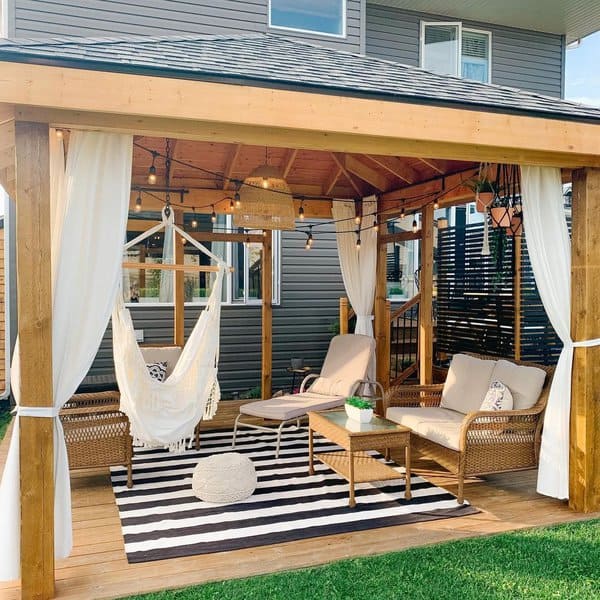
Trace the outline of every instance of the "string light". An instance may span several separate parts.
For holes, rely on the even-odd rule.
[[[303,200],[302,200],[300,205],[298,214],[299,218],[300,221],[304,221],[305,217],[305,214],[303,206]]]
[[[361,230],[356,230],[357,239],[356,244],[356,250],[360,250],[361,246],[360,231]]]
[[[156,169],[155,164],[155,160],[157,156],[157,152],[153,151],[152,154],[152,163],[150,167],[149,166],[148,176],[147,180],[150,185],[155,185],[157,181]]]
[[[191,227],[194,229],[196,229],[198,227],[198,223],[195,212],[195,208],[193,208],[194,213],[193,216],[191,223]]]
[[[230,199],[230,202],[229,207],[231,212],[233,212],[235,207],[234,200],[232,199]]]
[[[355,224],[360,225],[362,220],[360,215],[357,214],[355,217]]]
[[[378,218],[379,217],[375,216],[372,229],[377,233],[379,230],[379,225]]]
[[[400,219],[404,219],[405,217],[405,211],[404,206],[402,206],[400,215]]]
[[[241,198],[239,192],[236,191],[235,196],[234,194],[235,207],[239,209],[241,206]]]
[[[183,237],[182,236],[181,241],[182,245],[185,245],[187,243],[187,239]]]
[[[63,130],[59,129],[56,129],[56,136],[58,140],[63,139],[64,135],[64,134]]]
[[[436,210],[439,209],[439,202],[437,198],[434,201],[433,207],[435,211]]]
[[[418,223],[417,225],[416,215],[413,219],[412,226],[412,231],[413,233],[417,233],[418,229]]]
[[[312,225],[309,227],[309,231],[307,235],[307,239],[305,248],[306,250],[310,250],[312,248],[313,242]]]
[[[213,224],[217,222],[217,217],[214,206],[213,204],[212,206],[211,221]]]
[[[142,208],[142,203],[141,192],[138,192],[138,195],[135,202],[135,212],[137,213],[141,212]]]
[[[269,180],[267,177],[263,177],[262,182],[262,187],[266,189],[269,188]]]

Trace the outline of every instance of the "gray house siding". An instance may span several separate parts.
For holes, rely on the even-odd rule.
[[[280,304],[273,307],[273,389],[288,388],[291,376],[286,372],[291,357],[303,357],[306,364],[318,369],[322,363],[331,337],[331,326],[338,318],[339,297],[345,294],[339,266],[335,236],[331,227],[318,228],[313,249],[309,252],[304,249],[305,237],[294,232],[282,232],[281,245],[281,275]],[[225,398],[236,392],[241,393],[261,384],[261,306],[224,306],[222,307],[219,379]],[[135,328],[144,330],[144,341],[152,344],[173,342],[173,309],[169,307],[134,307],[132,313]],[[113,372],[112,339],[110,326],[89,374],[95,375]],[[201,308],[186,308],[186,335],[190,333]]]
[[[563,36],[475,22],[463,21],[465,27],[492,32],[492,83],[514,87],[547,95],[559,97],[563,96],[563,82],[565,42]],[[366,12],[366,54],[376,57],[416,66],[420,64],[419,49],[420,21],[450,21],[454,19],[367,3]]]
[[[212,2],[205,1],[157,0],[142,2],[123,0],[8,0],[14,7],[14,31],[9,34],[16,37],[82,36],[90,37],[113,34],[151,35],[259,33],[268,31],[268,0],[219,0]],[[322,35],[281,30],[274,28],[269,31],[354,52],[360,52],[361,24],[361,0],[347,0],[347,38],[338,38]]]

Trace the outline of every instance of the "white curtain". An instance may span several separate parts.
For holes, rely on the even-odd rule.
[[[342,202],[334,200],[332,208],[333,218],[336,222],[337,242],[340,264],[346,292],[357,317],[355,333],[373,337],[373,308],[376,280],[377,244],[377,234],[373,226],[378,205],[375,199],[363,200],[363,219],[360,233],[361,245],[360,250],[356,248],[357,237],[355,233],[359,227],[355,222],[355,203],[351,201]]]
[[[53,409],[29,410],[25,407],[19,407],[0,488],[0,528],[5,540],[0,546],[0,578],[4,580],[19,578],[20,572],[19,415],[54,416],[55,540],[55,556],[61,559],[69,555],[72,543],[69,467],[62,428],[57,415],[62,405],[71,397],[91,366],[107,325],[120,283],[123,239],[127,221],[131,178],[132,136],[92,132],[73,132],[70,137],[67,165],[62,188],[54,184],[62,176],[60,160],[53,154],[51,160],[52,194],[52,250],[53,316],[52,329],[54,396]],[[14,391],[18,403],[19,390],[18,349],[16,349],[12,374]]]
[[[600,344],[600,339],[573,343],[570,332],[571,302],[571,246],[564,208],[563,190],[560,170],[556,168],[521,165],[524,222],[526,229],[528,251],[538,289],[546,312],[556,332],[564,344],[555,372],[545,415],[541,447],[537,489],[539,493],[562,499],[569,498],[569,440],[572,361],[574,347]]]

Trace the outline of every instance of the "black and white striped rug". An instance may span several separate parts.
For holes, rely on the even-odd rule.
[[[254,494],[244,501],[228,505],[219,505],[202,502],[194,496],[191,487],[193,469],[200,457],[230,451],[231,431],[209,431],[201,433],[201,451],[188,450],[181,454],[171,454],[163,450],[136,450],[133,473],[134,488],[126,489],[126,469],[117,466],[110,469],[113,487],[119,511],[128,561],[132,563],[232,550],[368,529],[474,514],[479,511],[467,504],[458,505],[454,496],[420,477],[412,476],[412,500],[404,500],[404,479],[356,485],[357,506],[353,509],[348,508],[348,482],[316,460],[314,477],[307,474],[307,429],[290,426],[283,435],[280,459],[274,459],[274,434],[245,430],[239,433],[235,451],[249,456],[257,469],[258,485]],[[339,449],[325,438],[315,436],[316,451]]]

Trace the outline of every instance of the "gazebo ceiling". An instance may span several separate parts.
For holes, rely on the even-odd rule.
[[[407,158],[361,154],[344,154],[321,151],[182,140],[170,140],[172,162],[169,186],[173,188],[184,188],[192,190],[223,190],[225,196],[235,189],[235,184],[231,180],[243,181],[256,167],[265,163],[280,170],[295,196],[350,198],[362,197],[397,189],[433,179],[441,175],[455,173],[476,166],[473,162]],[[158,138],[136,137],[134,149],[132,187],[148,187],[148,171],[152,163],[152,151],[158,153],[155,162],[157,178],[156,188],[167,186],[165,168],[166,140]]]

